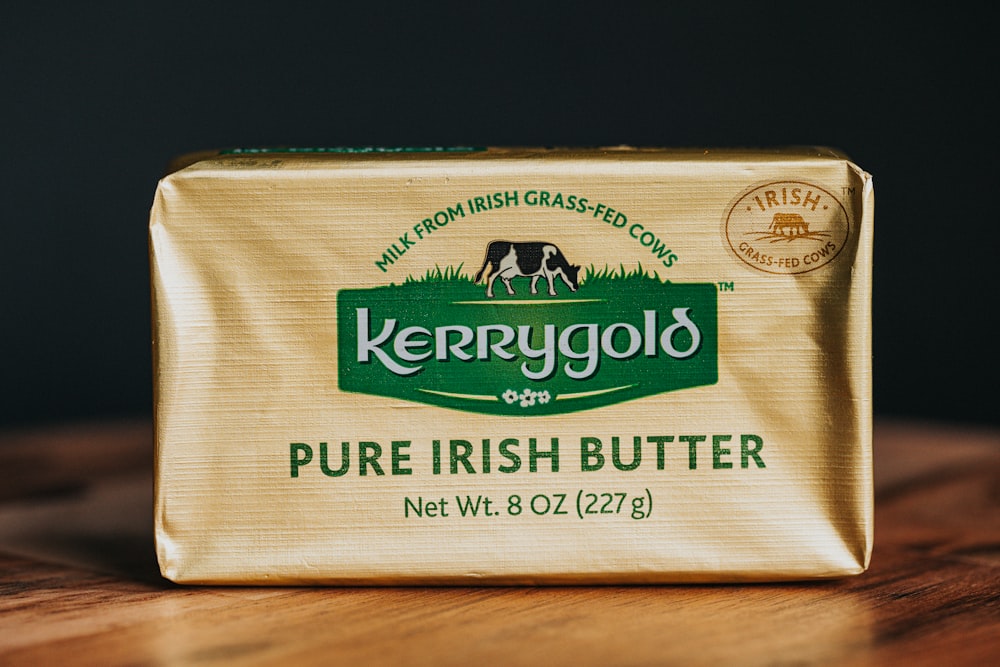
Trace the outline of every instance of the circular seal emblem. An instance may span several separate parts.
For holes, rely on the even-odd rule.
[[[805,182],[789,181],[776,181],[756,186],[743,193],[726,212],[724,231],[730,247],[737,257],[752,268],[768,273],[789,275],[807,273],[821,268],[837,257],[845,246],[850,235],[850,224],[847,211],[841,202],[827,190]]]

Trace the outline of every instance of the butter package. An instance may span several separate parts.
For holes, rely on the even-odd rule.
[[[872,548],[871,381],[871,292],[873,193],[871,177],[834,150],[813,148],[766,151],[630,149],[237,149],[191,157],[159,183],[150,222],[155,378],[155,534],[163,576],[177,582],[228,584],[552,584],[774,581],[847,576],[866,570]]]

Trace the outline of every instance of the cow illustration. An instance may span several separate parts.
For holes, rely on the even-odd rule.
[[[530,289],[532,294],[537,294],[537,281],[544,276],[548,283],[548,295],[557,296],[554,284],[555,277],[559,276],[572,292],[577,291],[579,284],[578,277],[580,266],[570,264],[560,250],[553,244],[545,242],[514,242],[498,240],[488,243],[485,259],[481,269],[475,274],[474,283],[479,283],[488,265],[491,267],[487,283],[486,297],[494,298],[493,285],[498,278],[503,281],[509,295],[516,294],[510,282],[515,277],[531,277]]]
[[[804,220],[802,216],[796,213],[775,213],[769,229],[770,232],[778,235],[790,237],[804,236],[809,234],[808,223]]]

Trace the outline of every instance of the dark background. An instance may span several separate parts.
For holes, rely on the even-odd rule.
[[[997,328],[995,130],[996,40],[985,17],[947,6],[944,14],[910,5],[904,12],[848,4],[817,10],[798,4],[714,3],[695,9],[665,3],[373,3],[302,10],[294,4],[251,2],[234,5],[162,3],[115,9],[89,3],[51,7],[21,3],[5,10],[0,32],[0,191],[3,221],[0,254],[3,319],[0,331],[0,426],[150,414],[151,394],[147,217],[157,180],[171,157],[187,151],[227,146],[448,145],[576,145],[733,146],[828,145],[840,148],[874,176],[876,193],[875,408],[878,415],[997,424]]]

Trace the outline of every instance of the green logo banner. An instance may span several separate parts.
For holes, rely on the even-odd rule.
[[[577,291],[552,297],[544,293],[487,296],[483,287],[466,278],[416,281],[368,289],[340,290],[338,298],[338,346],[339,382],[341,390],[397,398],[466,411],[499,415],[549,415],[592,409],[643,397],[717,382],[717,293],[714,283],[675,284],[642,274],[622,278],[600,277],[584,282]]]

